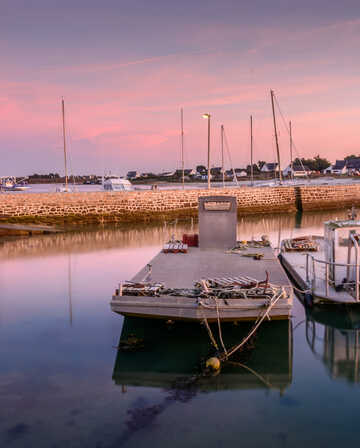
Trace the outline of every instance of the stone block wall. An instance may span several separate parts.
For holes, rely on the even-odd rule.
[[[299,207],[303,210],[337,209],[345,207],[349,207],[360,204],[360,184],[355,184],[353,185],[330,185],[297,187],[300,191],[297,196],[298,202],[301,202]]]
[[[108,221],[127,222],[155,220],[173,216],[197,215],[198,196],[213,195],[231,195],[237,197],[238,215],[278,212],[291,212],[299,209],[306,210],[340,208],[360,204],[360,185],[343,185],[329,186],[304,186],[294,187],[288,186],[255,188],[247,187],[204,190],[171,190],[120,192],[47,193],[34,194],[30,193],[12,193],[0,194],[0,220],[19,220],[58,221],[75,219],[86,221]]]
[[[34,194],[30,193],[0,194],[0,218],[4,219],[11,218],[25,218],[29,217],[42,218],[68,218],[72,217],[91,218],[100,218],[110,221],[118,221],[151,220],[166,215],[196,214],[199,196],[219,194],[220,195],[234,195],[237,199],[239,214],[295,211],[295,195],[293,187],[257,188],[244,187],[235,189],[189,190],[170,190],[123,192],[93,192],[71,193],[48,193]]]

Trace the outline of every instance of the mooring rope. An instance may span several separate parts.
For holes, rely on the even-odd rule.
[[[213,345],[216,349],[216,350],[220,350],[219,349],[218,345],[214,337],[210,327],[208,323],[207,319],[204,313],[202,311],[203,317],[203,321],[207,330],[211,341]]]
[[[299,292],[300,293],[305,294],[310,293],[313,291],[310,289],[303,290],[297,287],[296,288],[293,284],[293,289]]]
[[[215,296],[208,297],[208,299],[214,299],[215,303],[215,307],[204,303],[202,300],[197,301],[203,316],[203,320],[207,329],[210,339],[215,348],[218,350],[218,345],[209,325],[203,309],[216,309],[219,338],[223,352],[223,353],[218,356],[221,361],[226,360],[242,347],[253,335],[257,330],[265,318],[269,318],[269,314],[271,310],[275,305],[277,301],[286,295],[285,288],[284,286],[280,286],[268,284],[268,288],[272,291],[272,296],[266,297],[269,301],[266,309],[263,314],[260,312],[256,319],[252,329],[246,337],[236,346],[232,347],[230,351],[227,350],[223,341],[220,316],[219,303],[218,301],[219,297]],[[229,307],[227,304],[226,309],[240,309],[237,307]],[[253,288],[249,288],[249,292],[257,287]],[[207,287],[205,289],[208,293],[209,291]]]
[[[227,359],[231,356],[243,346],[251,337],[257,330],[265,318],[266,318],[273,307],[277,302],[283,295],[283,290],[281,290],[278,294],[274,296],[270,303],[265,312],[261,317],[255,324],[253,328],[250,332],[243,340],[241,343],[235,346],[229,351],[224,355],[220,355],[220,360]]]
[[[225,354],[227,357],[227,351],[222,338],[222,332],[221,328],[220,317],[218,301],[217,297],[213,298],[215,299],[217,315],[218,328],[219,336],[220,341]]]

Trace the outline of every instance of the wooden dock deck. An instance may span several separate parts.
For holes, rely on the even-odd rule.
[[[271,247],[251,248],[244,250],[239,254],[229,253],[222,249],[215,249],[201,250],[195,247],[190,247],[187,254],[160,253],[148,263],[151,265],[151,273],[147,276],[148,270],[146,266],[130,280],[134,282],[148,281],[155,283],[162,283],[167,288],[194,288],[194,283],[204,279],[226,277],[248,276],[260,282],[266,280],[266,272],[268,272],[270,283],[283,287],[287,297],[280,299],[270,312],[270,317],[278,319],[285,319],[289,318],[293,297],[293,289],[284,271]],[[217,299],[218,304],[211,298],[202,300],[203,306],[199,306],[198,298],[171,296],[151,297],[114,295],[111,304],[112,310],[121,314],[135,316],[184,320],[196,320],[201,321],[205,317],[211,321],[217,319],[217,307],[221,320],[255,320],[267,304],[269,299],[245,298]],[[258,260],[245,256],[253,253],[262,254],[263,258]]]
[[[151,281],[162,282],[168,287],[173,288],[192,288],[195,282],[205,278],[222,277],[230,277],[244,275],[254,278],[260,281],[265,280],[267,270],[269,273],[270,282],[276,284],[290,286],[289,280],[280,264],[271,247],[253,248],[245,249],[238,254],[228,253],[224,250],[215,249],[213,250],[201,250],[195,247],[190,247],[187,254],[168,254],[161,252],[152,260],[148,263],[152,266]],[[132,280],[137,282],[142,280],[148,271],[146,265]],[[259,260],[254,260],[246,255],[254,253],[262,254],[263,258]]]

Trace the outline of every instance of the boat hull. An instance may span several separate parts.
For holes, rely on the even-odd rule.
[[[0,188],[1,190],[10,192],[13,191],[25,191],[29,189],[30,189],[30,187],[22,186],[18,186],[8,187],[4,186]]]

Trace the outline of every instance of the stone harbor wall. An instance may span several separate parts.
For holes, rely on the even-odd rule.
[[[238,215],[278,212],[294,212],[298,210],[307,210],[345,207],[360,204],[360,185],[347,185],[345,186],[303,186],[299,187],[287,186],[254,188],[248,187],[217,189],[171,190],[120,192],[47,193],[34,194],[30,193],[6,193],[0,194],[0,219],[4,221],[55,222],[71,221],[98,222],[121,222],[152,221],[175,217],[196,216],[199,196],[210,195],[231,195],[237,197]]]
[[[295,192],[297,199],[297,208],[301,210],[311,210],[334,209],[349,207],[360,204],[360,184],[355,184],[353,185],[341,185],[311,186],[295,187]]]

